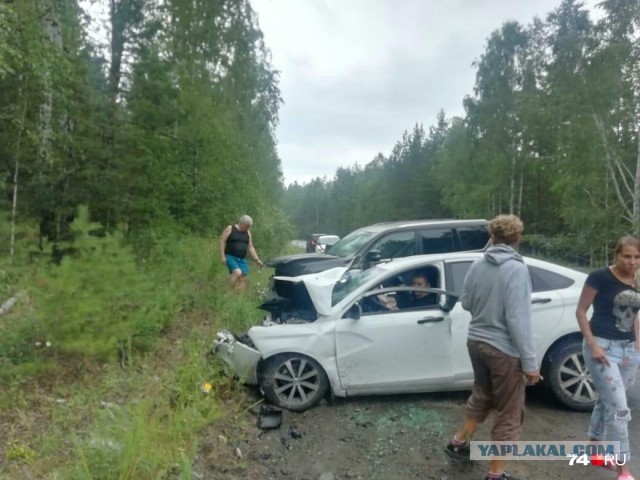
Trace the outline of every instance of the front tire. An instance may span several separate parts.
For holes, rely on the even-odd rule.
[[[582,351],[582,342],[578,340],[574,340],[559,345],[550,353],[547,375],[548,386],[557,400],[570,409],[578,411],[591,411],[598,398],[598,394],[585,363]]]
[[[320,364],[311,358],[304,355],[291,353],[279,355],[268,360],[263,370],[262,389],[267,400],[274,405],[292,411],[302,411],[312,408],[326,395],[329,385],[326,374]]]

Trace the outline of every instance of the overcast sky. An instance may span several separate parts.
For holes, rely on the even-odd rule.
[[[286,183],[304,183],[319,175],[332,179],[338,166],[365,165],[379,152],[387,155],[405,130],[411,130],[417,122],[426,127],[434,124],[438,110],[443,109],[448,117],[463,114],[462,102],[465,95],[472,93],[475,75],[472,63],[483,53],[487,37],[507,20],[516,20],[527,25],[536,16],[544,17],[560,5],[561,0],[251,0],[272,56],[273,66],[280,71],[280,87],[284,103],[280,110],[280,123],[277,131],[278,147]],[[585,4],[591,8],[599,0],[586,0]]]

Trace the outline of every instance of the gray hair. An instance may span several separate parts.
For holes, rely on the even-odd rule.
[[[241,216],[238,223],[250,226],[252,226],[253,222],[252,218],[248,215],[247,216],[246,214]]]

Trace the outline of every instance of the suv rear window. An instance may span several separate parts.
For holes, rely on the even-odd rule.
[[[374,243],[369,250],[375,250],[379,251],[381,258],[385,259],[392,258],[397,258],[416,255],[415,234],[414,230],[406,230],[389,233],[383,236]]]
[[[422,253],[426,254],[439,253],[446,253],[456,251],[455,240],[452,228],[428,228],[418,232],[419,236],[419,240],[422,246]]]
[[[484,248],[489,241],[489,234],[485,226],[469,226],[467,227],[458,227],[457,229],[458,237],[460,241],[462,250],[480,250]]]

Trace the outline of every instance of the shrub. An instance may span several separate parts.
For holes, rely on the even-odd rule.
[[[177,302],[174,293],[153,281],[153,277],[136,265],[135,257],[130,248],[126,247],[119,233],[94,236],[91,232],[100,231],[100,225],[89,222],[87,208],[81,208],[77,218],[71,226],[75,241],[66,248],[74,252],[64,257],[59,266],[48,264],[41,266],[34,280],[35,288],[33,297],[36,307],[35,315],[38,333],[52,345],[51,350],[58,353],[75,354],[100,359],[113,359],[118,353],[125,359],[132,349],[146,349],[174,317]]]

